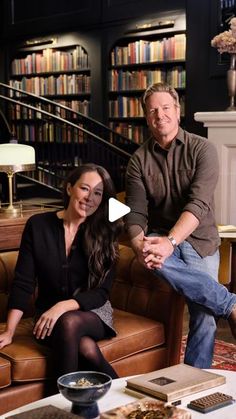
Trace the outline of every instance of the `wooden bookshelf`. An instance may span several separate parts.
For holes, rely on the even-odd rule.
[[[21,89],[34,94],[51,98],[61,104],[65,104],[76,111],[78,110],[88,116],[90,112],[91,81],[90,66],[88,54],[84,48],[80,45],[71,45],[73,46],[61,47],[53,46],[34,51],[34,49],[22,48],[17,51],[17,56],[11,61],[11,72],[9,84],[15,88]],[[11,97],[21,97],[21,93],[12,91]],[[11,119],[21,119],[22,115],[20,113],[17,115],[11,115]],[[32,119],[36,118],[33,114]],[[20,112],[24,112],[23,108]]]
[[[186,45],[186,37],[185,30],[175,33],[173,29],[173,33],[150,34],[147,36],[141,34],[134,37],[121,39],[115,44],[110,53],[109,86],[109,124],[112,129],[116,131],[138,143],[142,143],[147,136],[148,132],[140,100],[141,96],[147,87],[152,84],[163,81],[167,82],[177,89],[180,95],[181,109],[181,116],[184,117],[185,111],[185,101],[186,73],[185,67]]]
[[[20,143],[29,143],[36,148],[38,169],[29,175],[39,182],[44,183],[53,188],[60,189],[63,177],[67,174],[65,167],[65,161],[69,162],[68,166],[71,170],[77,163],[73,147],[81,144],[84,140],[84,133],[75,127],[83,125],[77,112],[90,117],[91,103],[91,76],[89,56],[85,48],[77,43],[68,46],[62,36],[51,40],[52,45],[38,45],[36,40],[25,41],[24,45],[15,50],[12,54],[12,59],[10,66],[9,84],[14,88],[23,90],[36,96],[31,96],[12,90],[10,96],[14,100],[21,101],[23,106],[17,103],[9,103],[8,110],[8,116],[12,131]],[[52,102],[41,101],[37,95],[51,100]],[[72,122],[76,126],[68,125],[63,119]],[[50,113],[59,117],[59,119],[51,118]],[[70,108],[68,109],[60,108],[57,104]],[[44,115],[41,110],[48,112]]]

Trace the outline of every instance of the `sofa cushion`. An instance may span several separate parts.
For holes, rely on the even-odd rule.
[[[32,338],[32,333],[34,322],[33,318],[30,318],[30,317],[26,319],[22,319],[18,325],[15,332],[15,337],[18,336],[31,336]],[[6,324],[4,323],[0,323],[0,333],[2,333],[5,329]]]
[[[157,321],[141,316],[121,310],[114,309],[114,325],[117,332],[117,336],[113,338],[100,341],[99,345],[104,355],[109,362],[113,362],[153,348],[163,345],[165,342],[165,333],[163,324]]]
[[[0,388],[6,387],[10,385],[11,383],[11,366],[9,361],[1,357],[0,358]]]
[[[27,336],[16,336],[12,344],[5,347],[0,351],[0,355],[9,360],[11,364],[12,382],[21,382],[33,380],[41,380],[52,376],[51,368],[52,366],[52,362],[50,362],[51,353],[49,349],[46,347],[37,343],[33,337]]]
[[[154,320],[150,319],[120,310],[114,308],[114,321],[115,327],[118,333],[117,337],[100,341],[99,344],[105,357],[110,363],[140,352],[163,345],[165,341],[164,334],[164,328],[162,324]],[[12,382],[21,382],[35,380],[40,380],[52,377],[52,370],[51,352],[49,348],[39,344],[32,335],[32,319],[23,319],[18,326],[16,332],[13,343],[0,350],[0,355],[10,361],[12,366]]]

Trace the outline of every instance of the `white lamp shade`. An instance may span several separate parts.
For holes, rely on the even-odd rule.
[[[30,165],[34,165],[35,163],[35,151],[33,147],[32,146],[10,143],[6,143],[8,144],[0,144],[0,166],[13,166]]]

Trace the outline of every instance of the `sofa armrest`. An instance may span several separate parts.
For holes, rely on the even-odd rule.
[[[173,365],[179,362],[179,357],[181,346],[184,306],[184,298],[175,292],[173,288],[164,280],[153,274],[151,270],[146,269],[138,262],[132,249],[126,246],[120,245],[120,257],[117,266],[116,275],[111,294],[111,302],[113,306],[119,309],[147,317],[158,321],[164,324],[165,330],[165,336],[166,344],[169,349],[168,358],[169,365]]]
[[[0,322],[6,321],[7,312],[7,308],[8,298],[12,281],[14,277],[14,272],[17,259],[18,255],[18,251],[16,249],[15,251],[1,252],[0,255]],[[35,296],[36,294],[32,296],[28,309],[24,312],[24,317],[30,317],[34,314],[35,310],[34,306]]]
[[[16,251],[11,251],[7,252],[1,252],[0,255],[0,322],[2,322],[6,320],[7,313],[7,309],[8,297],[14,273],[15,266],[18,254],[18,252]]]

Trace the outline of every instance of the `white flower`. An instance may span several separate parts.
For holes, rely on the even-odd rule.
[[[230,23],[230,27],[231,29],[227,31],[225,31],[215,36],[211,41],[211,46],[217,48],[220,53],[226,52],[229,53],[236,53],[236,18],[232,18],[229,23]]]
[[[236,19],[235,17],[231,19],[230,22],[230,27],[232,34],[232,36],[236,38]]]

